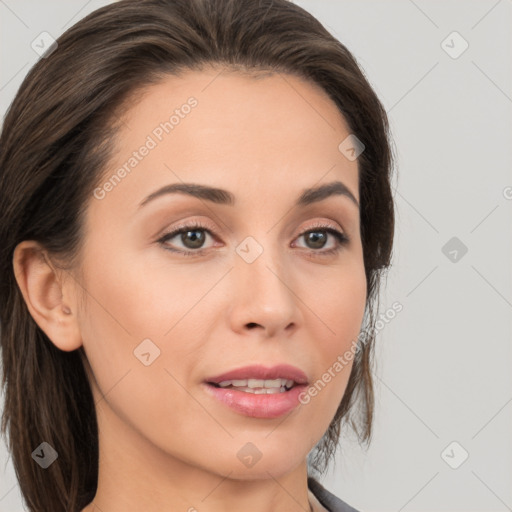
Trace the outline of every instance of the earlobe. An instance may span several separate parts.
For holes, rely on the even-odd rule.
[[[52,266],[44,250],[39,243],[32,241],[22,241],[15,249],[13,256],[13,264],[15,277],[29,311],[34,320],[56,346],[63,351],[72,351],[83,345],[76,315],[73,311],[73,304],[69,304],[67,298],[72,296],[65,287],[60,273]]]

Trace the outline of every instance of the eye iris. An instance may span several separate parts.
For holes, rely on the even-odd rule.
[[[306,236],[308,243],[311,242],[313,243],[313,248],[321,248],[325,245],[327,238],[327,236],[325,232],[319,231],[315,231],[313,232],[309,232]]]
[[[181,234],[181,239],[185,246],[192,249],[196,248],[200,248],[203,244],[205,240],[205,232],[201,230],[189,230]],[[201,235],[197,236],[198,232]],[[190,238],[186,238],[190,236],[191,234]]]

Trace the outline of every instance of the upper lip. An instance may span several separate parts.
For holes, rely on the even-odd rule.
[[[262,365],[252,365],[238,368],[216,376],[207,378],[205,382],[218,384],[221,382],[229,380],[256,379],[271,380],[279,378],[293,380],[297,384],[307,384],[308,380],[306,374],[298,368],[287,364],[280,364],[271,367],[267,367]]]

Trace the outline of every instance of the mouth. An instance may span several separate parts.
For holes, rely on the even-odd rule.
[[[259,365],[253,365],[228,372],[218,376],[206,379],[203,384],[206,392],[211,396],[237,413],[254,418],[276,418],[291,411],[299,405],[299,395],[308,385],[307,375],[299,369],[289,365],[280,365],[269,368]]]

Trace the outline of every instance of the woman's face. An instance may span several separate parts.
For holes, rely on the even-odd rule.
[[[145,457],[157,464],[172,461],[238,479],[264,478],[286,474],[299,465],[326,431],[343,396],[353,363],[348,361],[341,371],[336,363],[358,338],[367,292],[360,232],[357,160],[347,158],[338,147],[351,133],[332,100],[318,87],[293,76],[276,74],[258,79],[212,69],[169,78],[139,95],[124,117],[112,163],[88,204],[81,272],[86,303],[77,316],[84,348],[93,373],[91,379],[97,402],[100,439],[129,455],[140,468]],[[249,365],[292,365],[304,374],[310,386],[321,380],[317,393],[302,404],[294,390],[265,395],[239,390],[217,388],[207,383],[215,377]],[[341,184],[332,194],[310,194],[300,203],[304,191],[336,182]],[[205,188],[155,194],[164,187],[192,184]],[[336,231],[350,239],[345,243],[338,242]],[[168,235],[182,227],[190,227],[181,235]],[[248,379],[262,377],[253,369]]]

